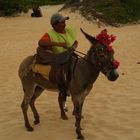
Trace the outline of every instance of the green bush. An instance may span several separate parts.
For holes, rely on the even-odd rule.
[[[95,6],[96,11],[98,11],[102,13],[103,13],[103,17],[102,18],[106,19],[104,20],[110,19],[110,21],[118,23],[120,23],[124,24],[129,22],[136,21],[140,19],[140,9],[139,11],[140,4],[140,0],[119,0],[121,1],[117,0],[115,1],[111,0],[107,0],[105,1],[101,0],[103,1],[101,3],[97,2]]]
[[[19,14],[17,13],[26,12],[24,13],[28,12],[29,8],[32,8],[33,5],[37,5],[41,6],[39,5],[54,4],[60,4],[65,2],[67,0],[0,0],[0,16],[11,16]]]
[[[30,6],[26,5],[26,1],[28,0],[4,0],[1,2],[0,0],[0,4],[2,5],[0,8],[1,15],[6,16],[16,15],[18,13],[24,12],[28,12],[29,7]]]
[[[98,1],[92,0],[95,1],[91,3],[91,1],[89,0],[85,0],[86,4],[89,1],[88,8],[89,10],[91,6],[93,8],[90,10],[94,9],[93,14],[94,14],[96,10],[96,14],[97,13],[102,13],[102,15],[99,15],[97,14],[97,17],[102,19],[108,22],[109,21],[111,23],[120,23],[125,24],[129,22],[138,21],[140,18],[140,9],[139,11],[140,4],[140,0],[109,0],[102,0]],[[83,5],[84,8],[83,9],[88,9]],[[82,11],[84,12],[86,10]],[[88,15],[88,13],[85,14]]]

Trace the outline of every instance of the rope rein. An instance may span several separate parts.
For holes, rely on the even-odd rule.
[[[86,54],[76,50],[74,51],[77,52],[76,55],[80,58],[84,60],[90,64],[93,65],[95,64],[93,64],[85,58],[83,56],[79,55],[80,54],[84,55],[85,57],[86,55]],[[78,52],[79,54],[77,54]]]

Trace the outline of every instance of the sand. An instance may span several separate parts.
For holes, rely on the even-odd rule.
[[[20,81],[17,73],[19,65],[26,56],[34,54],[36,50],[38,41],[43,34],[51,28],[49,21],[50,15],[60,9],[62,5],[56,6],[48,6],[42,7],[43,17],[41,18],[30,18],[31,11],[18,17],[6,18],[0,18],[0,49],[1,47],[0,56],[0,128],[0,139],[3,140],[76,140],[75,128],[74,125],[75,119],[72,113],[72,103],[70,98],[68,98],[67,104],[69,108],[69,112],[67,114],[69,119],[66,121],[60,119],[60,113],[57,100],[57,93],[53,92],[44,91],[42,95],[36,102],[36,106],[40,115],[41,123],[35,126],[33,123],[33,116],[31,111],[29,108],[29,116],[31,124],[34,128],[34,132],[27,132],[23,123],[23,117],[20,106],[23,97],[23,93]],[[67,15],[71,18],[67,22],[67,26],[75,26],[77,29],[77,38],[79,42],[78,50],[85,53],[89,48],[90,44],[84,37],[79,28],[81,27],[90,34],[95,35],[105,28],[109,31],[109,33],[117,36],[117,40],[114,42],[115,56],[118,61],[120,61],[120,66],[118,70],[120,75],[119,79],[114,82],[109,82],[103,74],[100,75],[90,93],[85,100],[83,111],[84,118],[81,123],[83,130],[82,132],[86,140],[140,140],[140,63],[140,25],[129,25],[118,28],[101,26],[99,29],[97,23],[87,21],[77,13],[71,13],[68,11],[62,11],[62,13]]]

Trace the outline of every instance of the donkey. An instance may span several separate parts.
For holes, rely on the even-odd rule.
[[[74,59],[71,66],[72,71],[71,73],[72,77],[70,82],[69,84],[69,88],[72,100],[74,107],[73,111],[73,115],[75,115],[76,120],[75,124],[77,136],[77,139],[84,140],[84,137],[81,132],[82,107],[85,100],[85,98],[89,93],[92,88],[94,83],[98,77],[100,72],[101,72],[111,81],[115,81],[119,76],[119,75],[117,71],[118,64],[116,60],[115,62],[113,49],[109,49],[109,48],[99,37],[98,39],[88,34],[81,29],[82,32],[89,41],[90,41],[91,45],[90,49],[84,57],[78,57],[76,61]],[[55,90],[58,91],[58,89],[56,85],[52,83],[48,80],[44,78],[39,74],[34,73],[32,70],[31,66],[34,60],[34,56],[29,56],[22,62],[19,68],[19,77],[20,77],[24,92],[24,97],[21,106],[22,109],[25,122],[25,127],[26,127],[28,131],[33,131],[33,129],[29,122],[27,112],[29,104],[34,114],[34,119],[35,119],[34,123],[37,124],[40,122],[39,115],[35,107],[35,101],[41,94],[45,89],[53,91]],[[59,91],[58,97],[59,105],[61,113],[61,118],[65,120],[67,119],[67,116],[64,110],[63,105],[63,101],[62,96]]]

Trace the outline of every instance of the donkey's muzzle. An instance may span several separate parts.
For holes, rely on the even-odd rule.
[[[113,81],[115,81],[119,76],[119,75],[116,69],[114,69],[110,70],[107,74],[107,76],[108,80]]]

